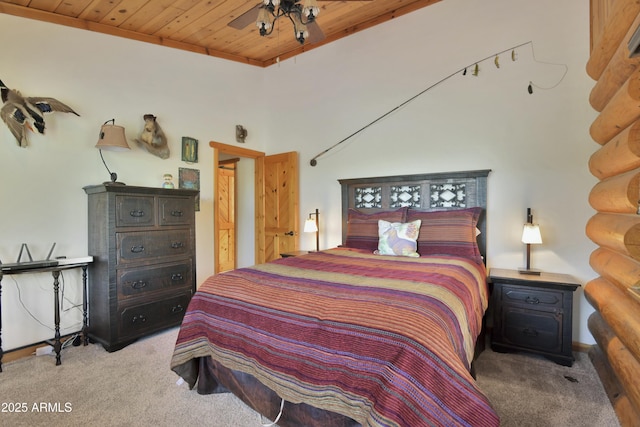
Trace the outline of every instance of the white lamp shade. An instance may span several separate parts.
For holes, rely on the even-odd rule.
[[[526,223],[524,226],[522,236],[522,242],[526,244],[542,244],[542,240],[539,225],[537,224]]]
[[[124,127],[111,124],[104,124],[101,129],[98,142],[95,147],[102,150],[115,151],[120,151],[131,150],[126,140]]]
[[[318,230],[315,220],[311,218],[310,218],[306,220],[304,226],[304,232],[317,232]]]

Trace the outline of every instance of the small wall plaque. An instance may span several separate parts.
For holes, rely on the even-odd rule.
[[[182,137],[182,160],[186,162],[193,163],[198,163],[198,140],[188,137]]]

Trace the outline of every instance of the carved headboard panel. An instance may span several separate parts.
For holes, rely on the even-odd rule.
[[[478,245],[482,256],[486,258],[486,217],[487,195],[487,178],[490,170],[477,170],[473,171],[450,172],[350,179],[339,179],[342,189],[342,243],[346,241],[348,212],[349,208],[354,208],[365,213],[396,209],[402,207],[436,211],[461,209],[473,207],[482,207],[484,211],[479,220],[478,225],[481,233],[478,239]]]

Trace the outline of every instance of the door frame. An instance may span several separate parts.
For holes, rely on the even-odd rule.
[[[240,147],[213,141],[210,141],[209,145],[213,150],[213,166],[216,171],[218,167],[220,154],[224,154],[229,155],[252,159],[254,160],[254,193],[255,215],[254,231],[255,249],[255,264],[260,264],[265,262],[265,209],[264,202],[265,198],[264,191],[264,167],[265,153]],[[214,183],[214,202],[213,206],[214,218],[214,246],[216,246],[218,241],[219,235],[218,224],[219,212],[218,203],[215,203],[217,195],[216,183]],[[214,273],[219,273],[219,264],[217,254],[214,258]]]

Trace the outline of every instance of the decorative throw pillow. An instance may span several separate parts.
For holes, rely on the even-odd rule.
[[[421,219],[407,223],[402,223],[396,222],[392,223],[384,220],[378,220],[379,237],[378,250],[374,253],[382,255],[391,255],[413,257],[419,257],[417,251],[417,241],[420,229]]]
[[[367,214],[352,208],[349,209],[348,214],[347,234],[344,245],[351,248],[365,249],[372,252],[376,250],[378,246],[378,220],[382,219],[391,222],[404,222],[407,210],[408,209],[404,207],[399,209],[390,211],[383,211]]]
[[[483,208],[476,207],[464,209],[441,211],[424,211],[409,209],[407,216],[407,221],[422,220],[417,246],[417,250],[421,256],[434,255],[445,255],[469,258],[479,263],[483,262],[477,243],[477,224]]]

